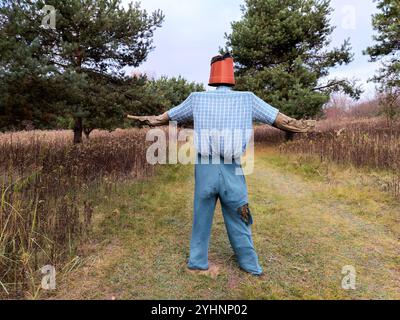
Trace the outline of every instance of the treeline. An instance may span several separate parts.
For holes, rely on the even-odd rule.
[[[204,90],[203,86],[188,82],[181,78],[154,80],[147,79],[145,75],[134,77],[126,77],[126,67],[139,67],[153,48],[153,34],[163,24],[164,16],[160,10],[150,13],[141,9],[139,4],[122,5],[122,0],[70,0],[66,1],[48,0],[23,1],[5,0],[0,3],[0,130],[23,129],[29,124],[35,128],[74,128],[74,142],[81,142],[83,133],[89,134],[94,128],[111,129],[124,126],[123,115],[127,112],[139,114],[159,113],[179,103],[191,91]],[[357,100],[363,92],[357,83],[345,78],[329,78],[330,70],[337,66],[350,64],[354,56],[351,46],[351,39],[344,39],[339,47],[331,48],[332,34],[335,28],[330,21],[332,10],[330,0],[244,0],[242,19],[232,23],[232,32],[226,35],[226,46],[220,51],[231,51],[236,63],[237,89],[252,91],[290,116],[311,118],[320,115],[333,93],[341,92]],[[400,76],[400,4],[398,0],[375,0],[380,11],[372,17],[372,24],[376,32],[373,46],[365,49],[364,54],[370,56],[371,61],[382,61],[382,67],[371,80],[376,82],[378,89],[384,97],[383,106],[393,117],[399,114]]]
[[[330,0],[245,0],[242,19],[232,24],[232,33],[227,35],[227,49],[232,50],[236,63],[237,71],[238,89],[253,91],[261,97],[287,114],[296,117],[312,117],[322,114],[323,107],[330,99],[333,94],[345,94],[356,101],[360,96],[362,89],[357,82],[348,79],[328,77],[331,69],[340,65],[348,65],[353,61],[354,53],[351,47],[351,39],[344,39],[340,47],[331,48],[332,33],[336,27],[331,25],[330,16],[333,10]],[[377,83],[377,88],[383,98],[382,107],[392,117],[400,114],[400,2],[396,0],[374,0],[379,10],[372,18],[372,24],[375,31],[374,45],[365,49],[364,54],[370,56],[371,61],[382,61],[382,66],[370,80]]]

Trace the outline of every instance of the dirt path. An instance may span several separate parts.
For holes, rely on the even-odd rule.
[[[96,210],[103,213],[98,232],[102,235],[102,244],[96,246],[96,251],[84,266],[68,275],[68,280],[61,283],[56,298],[89,299],[182,299],[233,299],[237,298],[250,299],[339,299],[400,298],[400,251],[399,206],[386,195],[366,184],[362,175],[358,172],[341,169],[326,174],[311,165],[299,165],[295,159],[278,155],[275,150],[258,148],[254,174],[247,177],[250,195],[250,204],[255,222],[253,228],[254,240],[266,277],[262,279],[253,278],[239,270],[227,238],[220,209],[216,211],[211,242],[210,257],[221,269],[216,279],[188,274],[185,270],[190,235],[193,187],[192,166],[170,166],[161,168],[159,175],[150,182],[136,183],[122,186],[105,204],[100,204]],[[356,269],[356,290],[342,290],[342,268],[349,265]]]

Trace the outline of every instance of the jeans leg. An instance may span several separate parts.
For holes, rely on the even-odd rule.
[[[190,256],[188,266],[188,268],[206,270],[208,269],[208,251],[213,219],[217,198],[216,196],[211,196],[207,198],[202,198],[195,194],[194,207],[194,214],[192,232],[192,236],[190,244]]]
[[[226,228],[231,245],[236,255],[240,267],[247,272],[257,275],[262,274],[262,269],[258,261],[258,257],[254,247],[251,231],[251,226],[245,223],[240,217],[240,215],[233,206],[222,203],[222,210]]]

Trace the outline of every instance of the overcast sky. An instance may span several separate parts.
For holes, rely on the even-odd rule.
[[[218,49],[225,45],[224,33],[231,31],[231,22],[239,20],[241,16],[240,6],[245,1],[238,0],[141,0],[141,7],[149,11],[160,9],[165,13],[165,21],[162,27],[156,31],[154,39],[155,50],[149,54],[147,61],[138,69],[158,78],[163,75],[172,76],[181,75],[191,81],[201,82],[207,84],[209,73],[209,66],[210,58],[218,53]],[[373,74],[379,65],[368,62],[368,57],[361,54],[365,48],[373,43],[372,36],[371,15],[376,12],[376,4],[371,0],[330,0],[334,11],[332,15],[332,24],[336,26],[332,39],[332,45],[339,46],[345,38],[350,38],[355,56],[354,61],[349,65],[332,69],[331,76],[354,78],[360,79],[365,91],[363,100],[374,96],[374,84],[366,82]]]

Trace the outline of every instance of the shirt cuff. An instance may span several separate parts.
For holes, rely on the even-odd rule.
[[[177,117],[176,116],[177,112],[176,108],[173,108],[168,111],[167,112],[167,113],[169,117],[170,121],[177,121]]]
[[[271,118],[272,122],[271,123],[272,126],[274,124],[280,111],[277,109],[273,107],[271,107],[275,110],[272,111]]]

